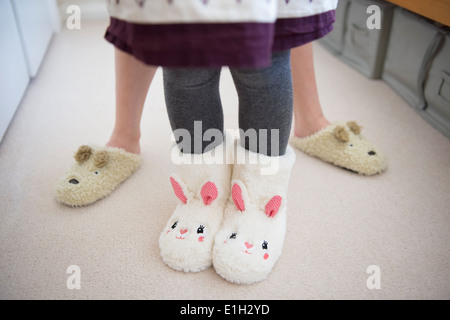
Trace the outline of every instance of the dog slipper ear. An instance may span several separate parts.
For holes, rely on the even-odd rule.
[[[79,164],[83,163],[89,159],[93,153],[93,151],[91,147],[85,145],[81,145],[83,146],[80,146],[76,153],[74,154],[74,158]]]
[[[347,125],[353,133],[357,135],[361,133],[361,129],[363,128],[354,121],[350,121],[346,123],[348,124]]]
[[[94,159],[93,157],[94,164],[97,168],[101,168],[105,167],[108,162],[109,158],[109,155],[107,151],[103,150],[98,152],[97,151],[94,155]]]
[[[190,193],[188,189],[184,183],[176,174],[172,174],[170,177],[170,181],[175,194],[180,201],[185,204],[187,203],[188,199],[189,197],[190,199]]]
[[[336,126],[334,130],[334,134],[336,137],[338,139],[344,142],[348,142],[349,140],[349,134],[345,127],[343,126]]]
[[[269,200],[265,207],[265,212],[268,217],[274,217],[278,212],[282,202],[282,197],[278,195],[276,195]]]
[[[237,209],[242,212],[246,210],[246,205],[249,205],[249,199],[246,187],[245,186],[242,181],[238,180],[233,180],[232,183],[231,195],[234,203]]]
[[[200,191],[200,195],[203,200],[204,205],[209,205],[218,197],[219,193],[218,189],[215,183],[211,181],[206,181],[208,182],[204,183]]]

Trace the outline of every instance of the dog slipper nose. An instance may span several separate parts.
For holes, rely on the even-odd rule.
[[[77,184],[80,182],[76,179],[71,179],[70,178],[69,183],[73,184]]]

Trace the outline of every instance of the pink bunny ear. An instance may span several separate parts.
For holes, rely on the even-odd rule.
[[[231,190],[233,200],[237,209],[242,212],[243,211],[245,210],[245,205],[242,193],[242,190],[240,186],[236,183],[234,183],[232,187],[232,192]]]
[[[273,217],[277,214],[279,209],[281,205],[282,200],[281,196],[278,196],[278,195],[271,198],[265,207],[265,212],[268,217]]]
[[[187,202],[187,198],[182,187],[178,181],[173,177],[170,177],[170,181],[172,185],[175,194],[185,205]]]
[[[207,181],[203,186],[200,193],[202,198],[205,205],[209,205],[217,198],[218,194],[218,190],[216,186],[213,182]]]

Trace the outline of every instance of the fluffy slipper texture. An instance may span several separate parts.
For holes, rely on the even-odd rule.
[[[387,167],[387,163],[385,158],[381,152],[376,146],[361,135],[361,127],[354,121],[348,122],[336,122],[310,136],[303,138],[291,137],[291,144],[296,148],[308,154],[335,165],[355,172],[364,175],[373,175],[385,171]]]
[[[233,178],[231,184],[231,194],[225,210],[223,223],[215,238],[215,243],[213,251],[213,265],[218,274],[227,280],[239,284],[249,284],[263,280],[269,275],[282,252],[286,229],[287,191],[291,170],[295,160],[295,153],[289,146],[285,155],[278,157],[268,157],[248,151],[239,146],[237,161],[233,168]],[[261,170],[270,167],[277,170]],[[247,163],[242,162],[247,158]]]
[[[223,219],[224,206],[229,196],[231,173],[231,165],[222,157],[226,151],[224,143],[214,149],[203,154],[180,154],[176,172],[169,177],[174,192],[179,201],[175,210],[169,219],[159,238],[160,254],[164,262],[170,267],[176,270],[188,272],[198,272],[209,268],[212,263],[212,250],[214,237]],[[175,145],[172,154],[178,153],[178,149]]]
[[[56,199],[60,202],[70,206],[81,206],[90,204],[108,195],[139,168],[141,161],[141,156],[127,152],[123,149],[107,147],[92,147],[84,145],[80,147],[74,155],[75,162],[70,169],[58,183],[56,189]]]

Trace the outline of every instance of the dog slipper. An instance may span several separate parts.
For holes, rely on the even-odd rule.
[[[108,195],[130,176],[139,168],[141,161],[141,156],[136,154],[130,153],[122,149],[109,147],[92,147],[84,145],[80,147],[74,156],[75,162],[70,169],[58,183],[56,189],[56,199],[60,202],[67,205],[76,207],[90,204]]]
[[[336,122],[321,130],[305,138],[291,137],[291,144],[296,148],[310,155],[335,165],[363,175],[372,175],[380,173],[386,170],[387,166],[386,160],[382,153],[376,146],[361,135],[361,127],[353,120],[348,122]]]

